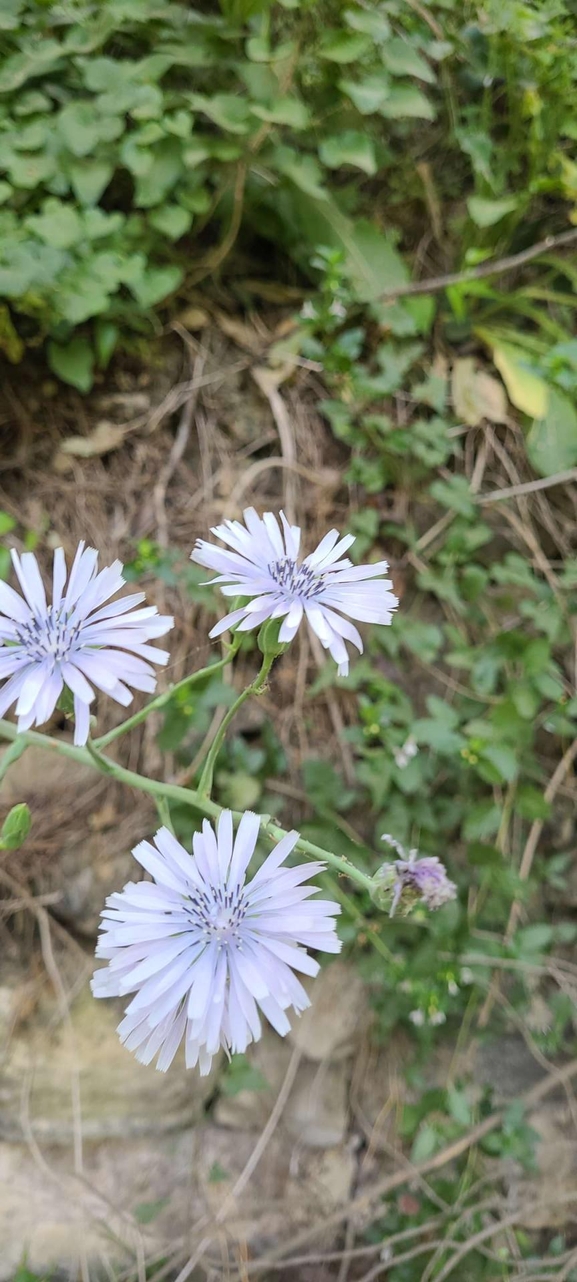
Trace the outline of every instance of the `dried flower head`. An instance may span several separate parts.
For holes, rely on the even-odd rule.
[[[338,665],[339,675],[348,674],[349,662],[345,641],[350,641],[362,653],[363,645],[359,632],[349,619],[388,625],[398,602],[392,592],[390,580],[381,578],[389,567],[386,561],[357,567],[343,555],[355,540],[351,534],[340,538],[338,531],[332,530],[322,539],[316,550],[303,559],[299,559],[301,529],[290,525],[281,511],[280,523],[272,513],[265,513],[261,520],[252,507],[244,511],[244,525],[238,521],[226,521],[211,532],[229,546],[225,550],[203,540],[198,540],[190,559],[218,573],[214,580],[225,596],[252,598],[248,603],[226,615],[209,633],[214,638],[235,625],[239,631],[252,630],[270,619],[283,619],[278,639],[283,644],[292,641],[304,617]]]
[[[456,897],[457,891],[455,884],[448,878],[446,868],[436,856],[419,856],[416,849],[406,852],[402,844],[386,833],[382,838],[399,856],[395,861],[383,864],[374,877],[374,893],[376,901],[382,907],[390,906],[390,917],[400,908],[406,915],[417,903],[421,903],[431,910],[435,910]]]
[[[147,644],[152,639],[164,635],[174,625],[171,617],[159,616],[155,606],[133,609],[146,598],[142,591],[110,603],[109,599],[125,584],[119,560],[97,573],[98,552],[80,542],[66,587],[66,563],[62,547],[54,552],[52,601],[49,605],[36,558],[32,553],[11,554],[23,597],[5,583],[0,581],[0,678],[9,678],[0,692],[0,716],[15,702],[19,730],[24,731],[49,719],[65,685],[74,697],[75,729],[74,743],[85,745],[89,731],[90,705],[95,697],[94,686],[125,706],[133,700],[131,688],[152,693],[156,687],[156,675],[150,661],[161,664],[168,662],[169,654]]]
[[[261,1036],[260,1010],[282,1037],[289,1031],[288,1008],[299,1013],[311,1003],[294,971],[315,976],[320,966],[306,951],[307,946],[334,954],[341,950],[333,919],[341,910],[335,902],[311,899],[318,888],[302,885],[325,865],[315,862],[288,868],[282,866],[298,840],[297,832],[287,833],[248,883],[245,874],[256,845],[261,819],[249,811],[243,815],[234,841],[231,811],[222,811],[216,830],[205,820],[201,833],[194,833],[192,856],[165,827],[158,830],[153,844],[142,841],[132,853],[155,880],[127,884],[122,892],[108,897],[96,956],[109,960],[109,966],[96,971],[91,985],[96,998],[136,993],[118,1029],[122,1042],[146,1065],[158,1054],[157,1068],[166,1071],[184,1037],[187,1067],[199,1064],[201,1075],[209,1072],[212,1058],[221,1046],[229,1053],[242,1052]]]

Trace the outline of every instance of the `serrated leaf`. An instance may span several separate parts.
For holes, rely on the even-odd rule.
[[[377,166],[374,148],[372,141],[366,134],[350,130],[326,139],[319,145],[319,155],[322,162],[329,168],[337,168],[346,165],[360,169],[370,176],[376,174]]]
[[[455,475],[446,480],[440,479],[434,482],[430,487],[430,495],[444,506],[457,512],[464,517],[470,518],[474,516],[476,511],[476,506],[474,498],[471,494],[468,479],[461,475]]]
[[[516,198],[486,199],[480,197],[472,196],[467,200],[467,205],[471,219],[480,228],[486,228],[494,225],[509,213],[513,212],[517,208],[518,202]]]
[[[49,342],[47,350],[48,363],[53,372],[65,382],[82,392],[87,392],[92,388],[93,380],[94,354],[90,344],[86,338],[78,336],[64,346],[53,341]]]
[[[544,416],[535,420],[527,436],[526,447],[531,464],[540,475],[547,476],[569,469],[577,465],[577,412],[568,397],[554,387],[548,387],[548,402]]]

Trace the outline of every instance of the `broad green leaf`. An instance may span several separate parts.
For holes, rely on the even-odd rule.
[[[377,170],[377,164],[373,144],[370,138],[364,133],[350,130],[326,139],[319,145],[319,155],[322,162],[330,168],[338,168],[343,165],[353,166],[360,169],[370,176],[375,174]]]
[[[418,118],[433,121],[435,117],[434,107],[422,91],[413,85],[393,85],[385,101],[379,109],[381,115],[389,119],[412,118]]]
[[[549,396],[549,389],[546,383],[530,366],[530,361],[527,354],[522,348],[493,337],[490,331],[478,329],[478,334],[491,348],[494,363],[504,382],[510,401],[524,413],[533,418],[545,418]]]
[[[152,163],[145,173],[138,176],[134,200],[137,207],[146,208],[160,205],[182,175],[184,168],[181,147],[177,139],[168,139],[153,152]]]
[[[487,761],[493,766],[499,777],[499,781],[511,782],[517,777],[519,770],[519,765],[514,749],[505,744],[496,744],[487,745],[482,751],[482,758]]]
[[[251,107],[252,113],[260,119],[268,122],[286,125],[296,130],[305,129],[309,122],[309,113],[305,104],[296,97],[278,97],[268,105],[253,103]]]
[[[87,206],[96,205],[110,181],[114,171],[113,165],[104,161],[96,160],[79,160],[70,165],[68,172],[69,179],[74,193],[81,204]]]
[[[322,172],[318,163],[314,157],[302,154],[287,146],[279,146],[274,148],[270,155],[271,163],[277,170],[288,178],[302,191],[313,198],[324,199],[326,194],[325,189],[322,184]]]
[[[109,321],[104,320],[100,321],[96,321],[94,328],[94,339],[97,361],[98,365],[100,369],[106,369],[117,344],[120,332],[117,325]]]
[[[93,380],[94,354],[90,344],[86,338],[78,336],[65,345],[50,341],[47,349],[48,363],[52,371],[62,380],[82,392],[87,392],[92,388]]]
[[[229,132],[240,134],[247,133],[250,127],[250,112],[248,103],[245,99],[235,94],[220,93],[210,97],[199,94],[191,94],[191,102],[194,107],[209,117],[215,124]]]
[[[150,268],[139,281],[135,281],[130,287],[140,305],[144,308],[153,307],[162,301],[177,288],[183,277],[183,270],[177,266],[168,266],[161,268]]]
[[[479,228],[486,228],[494,225],[509,213],[513,212],[517,208],[518,202],[515,197],[496,199],[489,199],[473,196],[467,200],[468,211],[472,219]]]
[[[408,280],[408,272],[403,260],[391,241],[384,233],[367,220],[358,220],[354,226],[346,220],[341,225],[342,242],[347,253],[345,269],[359,299],[363,301],[372,301],[388,290],[404,283]]]
[[[2,4],[0,8],[0,30],[15,30],[19,25],[19,21],[24,5],[25,0],[2,0]]]
[[[153,211],[149,218],[149,223],[158,231],[165,235],[171,240],[176,240],[182,237],[190,227],[192,222],[192,214],[177,203],[161,206]]]
[[[37,236],[47,244],[60,249],[67,249],[76,244],[82,239],[84,232],[81,219],[74,207],[55,198],[49,198],[43,203],[42,212],[38,215],[30,217],[26,220],[26,226]]]
[[[0,179],[0,205],[4,204],[13,194],[13,190],[12,186],[8,183]]]
[[[390,86],[388,77],[384,71],[366,77],[361,81],[353,81],[345,78],[339,82],[339,89],[348,96],[361,114],[368,115],[379,111],[389,95]]]
[[[361,32],[354,32],[348,33],[341,30],[328,31],[321,41],[318,50],[319,55],[328,60],[341,64],[348,64],[361,58],[371,47],[371,37]]]
[[[133,1215],[138,1224],[147,1225],[153,1222],[169,1203],[170,1199],[166,1196],[153,1201],[143,1202],[136,1205],[133,1210]]]
[[[573,467],[577,464],[577,413],[573,404],[566,395],[551,386],[548,390],[548,402],[544,416],[539,418],[533,423],[526,440],[527,453],[534,468],[541,476],[549,476]]]
[[[80,157],[88,155],[92,152],[100,136],[100,131],[98,117],[95,107],[91,102],[78,100],[67,104],[60,112],[57,121],[58,130],[64,142],[73,155]]]
[[[31,190],[47,182],[54,176],[56,169],[55,157],[47,153],[29,154],[23,153],[11,157],[7,167],[9,176],[15,187]]]
[[[374,10],[359,8],[352,8],[345,11],[343,16],[347,25],[354,30],[369,35],[377,44],[389,39],[391,30],[389,21],[384,12],[378,8]]]
[[[395,36],[385,44],[382,50],[383,62],[392,75],[399,76],[403,75],[414,76],[429,83],[435,83],[435,75],[428,64],[406,40]]]

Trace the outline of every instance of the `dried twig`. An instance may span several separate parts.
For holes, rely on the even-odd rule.
[[[449,287],[510,272],[555,249],[571,245],[577,243],[577,228],[553,236],[549,236],[525,250],[499,259],[492,259],[474,267],[421,281],[400,285],[380,295],[379,301],[391,302],[401,298],[440,292]]]

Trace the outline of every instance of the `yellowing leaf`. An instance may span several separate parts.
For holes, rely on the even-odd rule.
[[[507,342],[494,339],[490,332],[483,330],[479,334],[492,350],[493,361],[503,380],[510,400],[519,410],[533,418],[544,418],[547,409],[549,392],[547,383],[530,369],[527,354],[523,349]]]
[[[53,461],[53,465],[56,471],[63,472],[70,470],[72,464],[69,457],[88,458],[103,455],[119,447],[123,442],[126,429],[107,420],[101,420],[93,431],[87,436],[71,436],[62,441]]]
[[[493,423],[502,423],[507,421],[507,404],[504,390],[501,383],[483,370],[478,370],[473,359],[467,357],[455,361],[452,372],[452,399],[456,416],[465,423],[475,427],[485,419]]]

